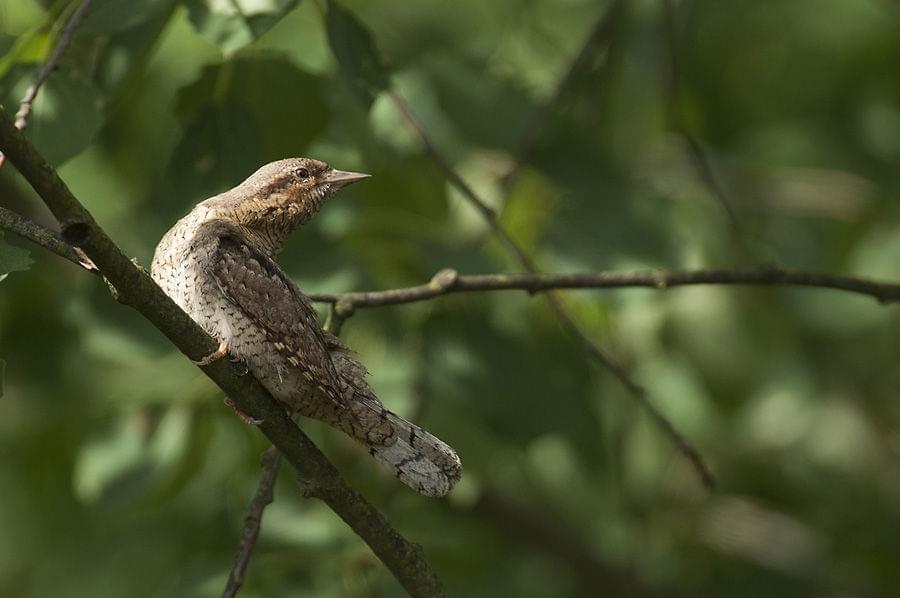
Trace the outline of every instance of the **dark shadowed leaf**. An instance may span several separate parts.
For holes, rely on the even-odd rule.
[[[27,250],[10,245],[4,241],[2,232],[0,232],[0,281],[9,273],[16,271],[24,271],[29,269],[33,262]]]
[[[171,167],[172,176],[176,183],[177,196],[183,202],[196,202],[233,186],[256,169],[261,163],[261,145],[258,127],[251,114],[237,102],[229,99],[221,103],[208,105],[187,123],[183,139],[174,152]]]
[[[334,1],[328,1],[326,21],[329,43],[338,62],[343,76],[354,91],[367,106],[371,105],[377,93],[386,89],[389,84],[389,73],[384,61],[377,49],[370,31],[350,12]]]
[[[320,80],[299,70],[289,62],[275,58],[255,58],[236,60],[206,68],[199,79],[179,92],[176,111],[186,131],[174,154],[171,168],[179,198],[184,202],[194,202],[233,186],[268,161],[301,154],[305,146],[324,129],[328,122],[328,113],[320,91]]]
[[[158,15],[173,4],[176,0],[95,0],[79,28],[79,33],[95,33],[108,34],[132,28]]]

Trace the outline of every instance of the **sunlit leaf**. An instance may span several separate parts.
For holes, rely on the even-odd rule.
[[[261,36],[297,5],[300,0],[188,0],[186,4],[189,11],[190,19],[194,26],[201,35],[220,47],[227,54],[232,54]]]
[[[33,104],[25,133],[52,165],[59,165],[80,152],[94,139],[103,122],[100,96],[90,81],[75,74],[71,69],[61,68],[52,73],[41,88]],[[36,81],[37,68],[15,68],[8,75],[13,82],[3,95],[4,105],[18,107],[28,88]]]

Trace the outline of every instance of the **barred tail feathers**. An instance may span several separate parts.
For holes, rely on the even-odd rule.
[[[427,431],[387,410],[380,403],[376,406],[381,409],[394,431],[395,441],[388,445],[369,445],[369,453],[383,464],[402,482],[420,494],[433,497],[440,497],[446,495],[460,478],[461,472],[461,462],[456,452],[448,445]]]
[[[342,413],[335,413],[334,425],[342,429],[351,437],[368,447],[369,453],[382,463],[402,482],[417,492],[427,496],[438,497],[445,496],[459,479],[461,474],[461,462],[456,452],[448,445],[427,431],[389,411],[375,396],[365,379],[366,370],[354,357],[353,353],[338,339],[329,333],[324,331],[326,342],[334,364],[343,385],[342,391],[347,400],[348,409]]]

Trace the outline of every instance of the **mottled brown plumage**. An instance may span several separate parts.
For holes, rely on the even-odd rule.
[[[292,231],[312,218],[330,194],[368,175],[338,171],[319,161],[297,158],[270,163],[233,189],[200,203],[168,232],[158,244],[150,270],[155,281],[194,319],[221,342],[229,355],[243,360],[251,372],[289,412],[325,421],[365,445],[371,454],[389,466],[399,479],[422,494],[439,497],[447,493],[460,476],[460,462],[453,449],[429,433],[390,412],[378,400],[365,380],[366,371],[347,347],[321,327],[309,301],[273,260]]]

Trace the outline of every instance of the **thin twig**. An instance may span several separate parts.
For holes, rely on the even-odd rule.
[[[223,593],[223,598],[234,598],[243,584],[247,567],[259,534],[263,513],[266,507],[274,501],[274,488],[281,459],[281,453],[273,446],[266,450],[262,455],[261,460],[262,470],[257,491],[248,509],[245,519],[237,554]]]
[[[61,32],[58,42],[50,56],[39,72],[37,78],[28,88],[22,99],[15,117],[15,125],[17,129],[24,130],[27,125],[37,94],[52,73],[57,67],[75,32],[80,25],[87,13],[93,0],[82,0],[81,4],[74,11]],[[5,163],[6,155],[0,152],[0,169]]]
[[[778,268],[757,268],[759,269],[607,272],[571,273],[516,273],[461,275],[450,269],[441,270],[427,284],[379,291],[336,293],[310,293],[307,297],[316,302],[342,304],[344,310],[402,304],[426,300],[455,293],[518,290],[534,293],[556,289],[603,289],[639,287],[664,290],[673,287],[693,285],[727,285],[788,286],[838,290],[867,296],[886,304],[900,301],[900,284],[863,278],[816,272],[787,270]]]
[[[75,10],[62,30],[58,42],[49,58],[39,72],[37,78],[27,90],[21,102],[20,107],[15,117],[15,126],[22,131],[27,125],[32,109],[34,101],[39,91],[52,73],[58,66],[65,51],[68,47],[75,32],[80,25],[89,10],[93,0],[82,0],[81,4]]]
[[[336,336],[340,335],[343,324],[345,320],[352,316],[354,311],[354,304],[347,301],[343,301],[341,297],[336,297],[335,301],[329,302],[331,305],[323,328]]]
[[[57,236],[55,232],[36,223],[0,205],[0,227],[45,248],[54,253],[94,274],[99,274],[97,268],[83,252],[71,246]]]
[[[387,93],[408,125],[416,132],[427,153],[444,172],[447,178],[480,213],[501,243],[523,270],[536,274],[539,270],[533,260],[510,236],[500,223],[496,213],[461,177],[432,141],[402,98],[390,89]],[[549,306],[563,325],[576,335],[585,345],[590,355],[613,374],[641,406],[648,408],[650,404],[641,385],[634,380],[626,368],[599,346],[577,323],[568,310],[554,293],[548,292],[544,296]],[[690,444],[659,411],[654,408],[649,413],[659,423],[666,422],[662,427],[682,453],[693,463],[698,474],[705,486],[711,489],[714,481],[711,471],[705,464],[699,451]]]

